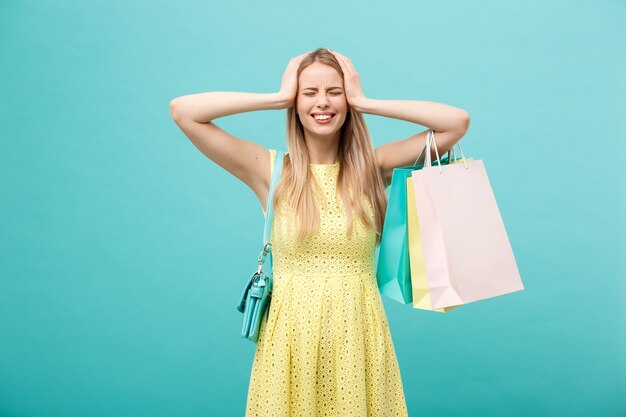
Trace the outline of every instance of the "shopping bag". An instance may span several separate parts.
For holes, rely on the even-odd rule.
[[[414,167],[394,168],[388,195],[388,201],[384,224],[377,253],[376,265],[376,274],[379,293],[403,304],[407,304],[412,302],[407,232],[406,201],[406,178],[410,176]]]
[[[426,276],[419,226],[412,176],[406,178],[407,186],[407,217],[410,265],[413,306],[415,308],[445,313],[454,309],[459,306],[454,306],[439,308],[433,308],[430,298],[430,290]],[[457,159],[454,154],[454,147],[448,153],[448,157],[443,159],[441,163],[455,163],[461,161],[460,157]],[[466,158],[470,160],[473,158]]]
[[[414,164],[410,166],[395,168],[393,171],[391,184],[388,188],[388,202],[381,240],[376,252],[376,273],[379,292],[387,297],[404,304],[412,303],[411,274],[409,256],[407,228],[407,191],[406,182],[411,176],[412,171],[423,168],[423,164],[416,164],[421,156],[421,152]],[[450,154],[441,161],[447,163]]]
[[[412,175],[406,179],[407,197],[407,215],[410,276],[412,292],[412,304],[413,308],[445,313],[454,309],[458,306],[454,306],[439,308],[433,308],[430,296],[430,290],[426,276],[426,273],[418,219]]]
[[[437,153],[437,165],[431,164],[430,152],[426,152],[426,160],[422,169],[412,171],[416,208],[423,253],[425,272],[428,283],[430,300],[434,309],[461,305],[522,290],[524,289],[511,246],[482,160],[466,160],[459,145],[463,163],[441,164]],[[425,148],[434,147],[437,152],[434,133],[430,129]]]

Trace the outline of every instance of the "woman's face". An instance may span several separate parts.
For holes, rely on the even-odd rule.
[[[315,62],[306,68],[300,73],[298,85],[298,94],[296,98],[296,109],[304,129],[315,135],[325,136],[334,134],[339,131],[345,120],[348,107],[343,87],[343,79],[335,69],[319,62]],[[326,115],[320,120],[316,120],[315,114],[332,114],[329,120]]]

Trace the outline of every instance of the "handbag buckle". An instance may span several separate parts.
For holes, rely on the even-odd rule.
[[[272,247],[272,246],[271,242],[267,242],[264,246],[263,251],[265,254],[269,254],[270,251]],[[269,248],[270,250],[268,250],[268,246]]]
[[[250,280],[251,283],[253,284],[255,282],[256,278],[260,276],[260,273],[257,272],[253,274]]]
[[[264,246],[262,250],[259,254],[258,258],[258,262],[260,263],[264,262],[265,259],[268,254],[270,254],[272,245],[271,242],[267,242]]]

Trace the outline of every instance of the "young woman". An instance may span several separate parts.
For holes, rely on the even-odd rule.
[[[249,186],[257,196],[265,213],[276,151],[227,133],[213,122],[217,118],[254,110],[287,109],[287,149],[284,156],[283,171],[274,193],[275,216],[271,235],[274,278],[272,300],[266,318],[262,322],[253,363],[247,400],[246,416],[359,416],[408,416],[400,371],[375,275],[375,247],[379,243],[387,204],[385,190],[391,180],[393,168],[412,165],[425,145],[427,129],[405,139],[387,143],[374,149],[362,113],[369,113],[408,121],[435,130],[439,155],[448,151],[467,131],[470,119],[466,111],[440,103],[408,100],[379,100],[366,98],[361,88],[360,78],[350,59],[335,51],[319,48],[291,59],[283,75],[280,92],[267,94],[228,92],[210,92],[179,97],[171,101],[170,108],[174,121],[202,153]]]

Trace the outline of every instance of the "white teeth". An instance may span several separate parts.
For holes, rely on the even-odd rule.
[[[317,120],[326,120],[332,117],[331,115],[314,115],[314,118]]]

